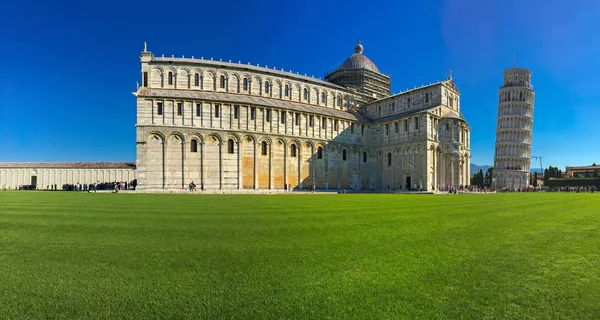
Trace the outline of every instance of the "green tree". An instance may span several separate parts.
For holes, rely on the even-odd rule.
[[[533,179],[533,184],[531,185],[536,186],[538,185],[538,177],[537,173],[535,173]]]

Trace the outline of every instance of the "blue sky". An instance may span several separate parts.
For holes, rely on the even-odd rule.
[[[472,162],[481,165],[493,163],[497,106],[497,91],[502,82],[502,70],[512,66],[514,53],[518,67],[531,69],[536,93],[532,155],[544,156],[544,166],[586,165],[600,161],[599,107],[600,103],[600,1],[557,1],[425,0],[421,1],[301,1],[203,1],[181,2],[85,1],[63,2],[10,1],[3,4],[0,14],[0,60],[3,66],[0,78],[0,161],[135,161],[135,98],[131,93],[140,77],[139,55],[146,40],[150,51],[157,55],[191,56],[248,62],[320,76],[349,57],[358,38],[363,43],[366,55],[384,72],[391,75],[393,93],[446,78],[450,68],[462,96],[461,110],[472,128]]]

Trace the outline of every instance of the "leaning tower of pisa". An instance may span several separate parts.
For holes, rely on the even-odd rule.
[[[499,95],[494,163],[493,176],[493,185],[496,189],[503,188],[511,188],[517,189],[529,186],[531,152],[532,134],[534,103],[534,91],[531,82],[531,74],[529,70],[515,67],[504,71],[504,82],[499,91]]]

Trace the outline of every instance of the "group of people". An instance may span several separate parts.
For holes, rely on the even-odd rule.
[[[114,192],[131,189],[135,190],[137,183],[136,179],[131,182],[100,182],[93,184],[82,183],[70,184],[63,184],[60,190],[65,191],[86,191],[88,192],[102,190],[110,190]],[[59,186],[56,184],[45,185],[45,189],[42,185],[39,189],[37,185],[21,185],[15,188],[15,190],[34,190],[57,191]],[[11,188],[4,183],[2,187],[4,191]]]
[[[61,187],[63,191],[77,191],[75,192],[84,191],[91,192],[91,191],[95,192],[99,190],[109,190],[115,193],[122,190],[126,190],[131,187],[135,188],[132,183],[122,182],[114,181],[116,182],[101,182],[94,184],[79,184],[81,183],[73,184],[65,184]],[[56,185],[54,185],[54,190],[56,190]]]

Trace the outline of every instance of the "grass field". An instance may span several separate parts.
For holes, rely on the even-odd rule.
[[[258,319],[271,318],[304,319],[338,318],[509,319],[598,319],[600,315],[600,194],[572,194],[416,195],[200,195],[94,194],[55,192],[10,192],[0,192],[0,318],[149,318]]]

